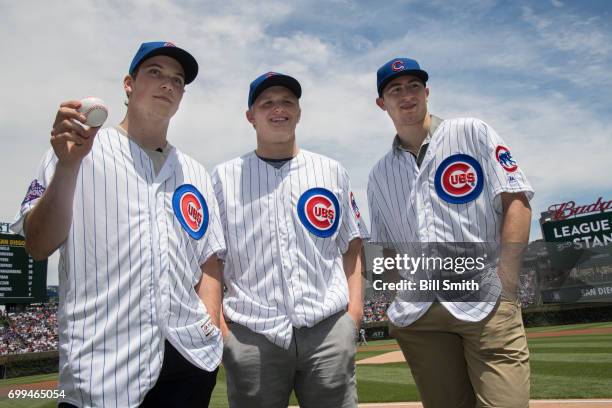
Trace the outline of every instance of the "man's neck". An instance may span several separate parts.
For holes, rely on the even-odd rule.
[[[167,143],[167,131],[169,124],[169,120],[153,118],[139,118],[138,115],[128,113],[124,119],[119,125],[139,146],[154,150],[165,147]]]
[[[295,138],[289,142],[285,143],[271,143],[273,144],[263,143],[258,141],[256,150],[256,154],[260,157],[268,159],[285,159],[295,157],[298,153],[299,150],[296,143]]]
[[[400,140],[402,147],[416,155],[423,142],[428,135],[431,124],[431,118],[429,113],[427,113],[422,121],[414,124],[396,127],[397,134]]]

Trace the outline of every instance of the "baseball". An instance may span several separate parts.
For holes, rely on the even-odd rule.
[[[86,120],[85,124],[91,127],[98,127],[102,125],[105,121],[108,115],[108,110],[103,100],[99,98],[93,97],[88,97],[81,100],[81,107],[77,110],[86,116]]]

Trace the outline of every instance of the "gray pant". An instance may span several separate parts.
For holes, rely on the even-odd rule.
[[[351,317],[345,312],[341,312],[322,321],[313,327],[294,329],[290,348],[286,350],[270,342],[262,335],[258,334],[239,324],[229,323],[230,333],[225,339],[223,362],[226,371],[228,399],[230,408],[287,408],[291,390],[294,390],[301,408],[357,408],[357,400],[354,359],[355,355],[355,325]]]

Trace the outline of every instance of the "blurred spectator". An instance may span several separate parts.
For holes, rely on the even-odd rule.
[[[57,304],[43,304],[41,305],[31,305],[26,307],[24,311],[18,312],[10,312],[6,313],[6,322],[4,326],[0,327],[0,355],[9,354],[14,354],[58,350],[57,311]]]
[[[520,302],[523,308],[531,306],[536,304],[537,298],[537,287],[536,270],[523,270],[520,276],[519,296]]]
[[[371,296],[367,297],[364,301],[364,310],[362,322],[365,323],[380,321],[387,321],[386,311],[390,304],[393,298],[393,294],[385,291],[377,291]]]

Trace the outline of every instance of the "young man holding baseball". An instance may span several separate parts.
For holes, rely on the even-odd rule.
[[[367,232],[361,222],[346,170],[337,161],[298,148],[295,133],[301,114],[300,103],[301,87],[297,80],[287,75],[270,72],[257,78],[251,83],[246,116],[256,131],[257,149],[218,166],[212,176],[228,247],[223,271],[226,288],[223,311],[225,317],[223,361],[227,377],[229,406],[233,408],[285,408],[293,389],[302,408],[357,407],[354,364],[355,334],[363,313],[360,250]]]
[[[58,310],[60,367],[59,376],[60,406],[137,407],[208,406],[222,352],[221,334],[218,328],[221,296],[221,277],[216,254],[225,251],[225,246],[217,206],[209,176],[201,165],[168,143],[166,137],[170,120],[179,108],[185,85],[196,79],[198,64],[188,52],[167,42],[143,43],[134,57],[123,84],[128,99],[126,116],[118,126],[103,129],[82,127],[87,117],[79,111],[80,101],[69,101],[61,104],[51,132],[51,150],[45,155],[12,229],[26,236],[26,248],[37,259],[44,259],[59,248],[60,305]]]
[[[426,249],[417,255],[482,253],[481,248],[492,244],[496,249],[484,253],[496,255],[482,261],[487,267],[465,276],[458,267],[446,272],[435,270],[418,271],[413,277],[423,280],[441,276],[458,279],[470,278],[480,289],[459,291],[459,295],[450,290],[400,291],[387,312],[391,322],[390,331],[399,343],[413,374],[425,408],[460,407],[527,407],[529,403],[529,354],[516,291],[522,249],[528,240],[531,218],[529,203],[533,190],[504,142],[490,126],[478,119],[465,118],[442,121],[428,112],[428,75],[414,59],[396,58],[383,65],[377,73],[378,106],[389,115],[397,131],[391,150],[375,165],[369,176],[368,197],[372,222],[372,240],[397,253],[408,253],[413,247]]]

